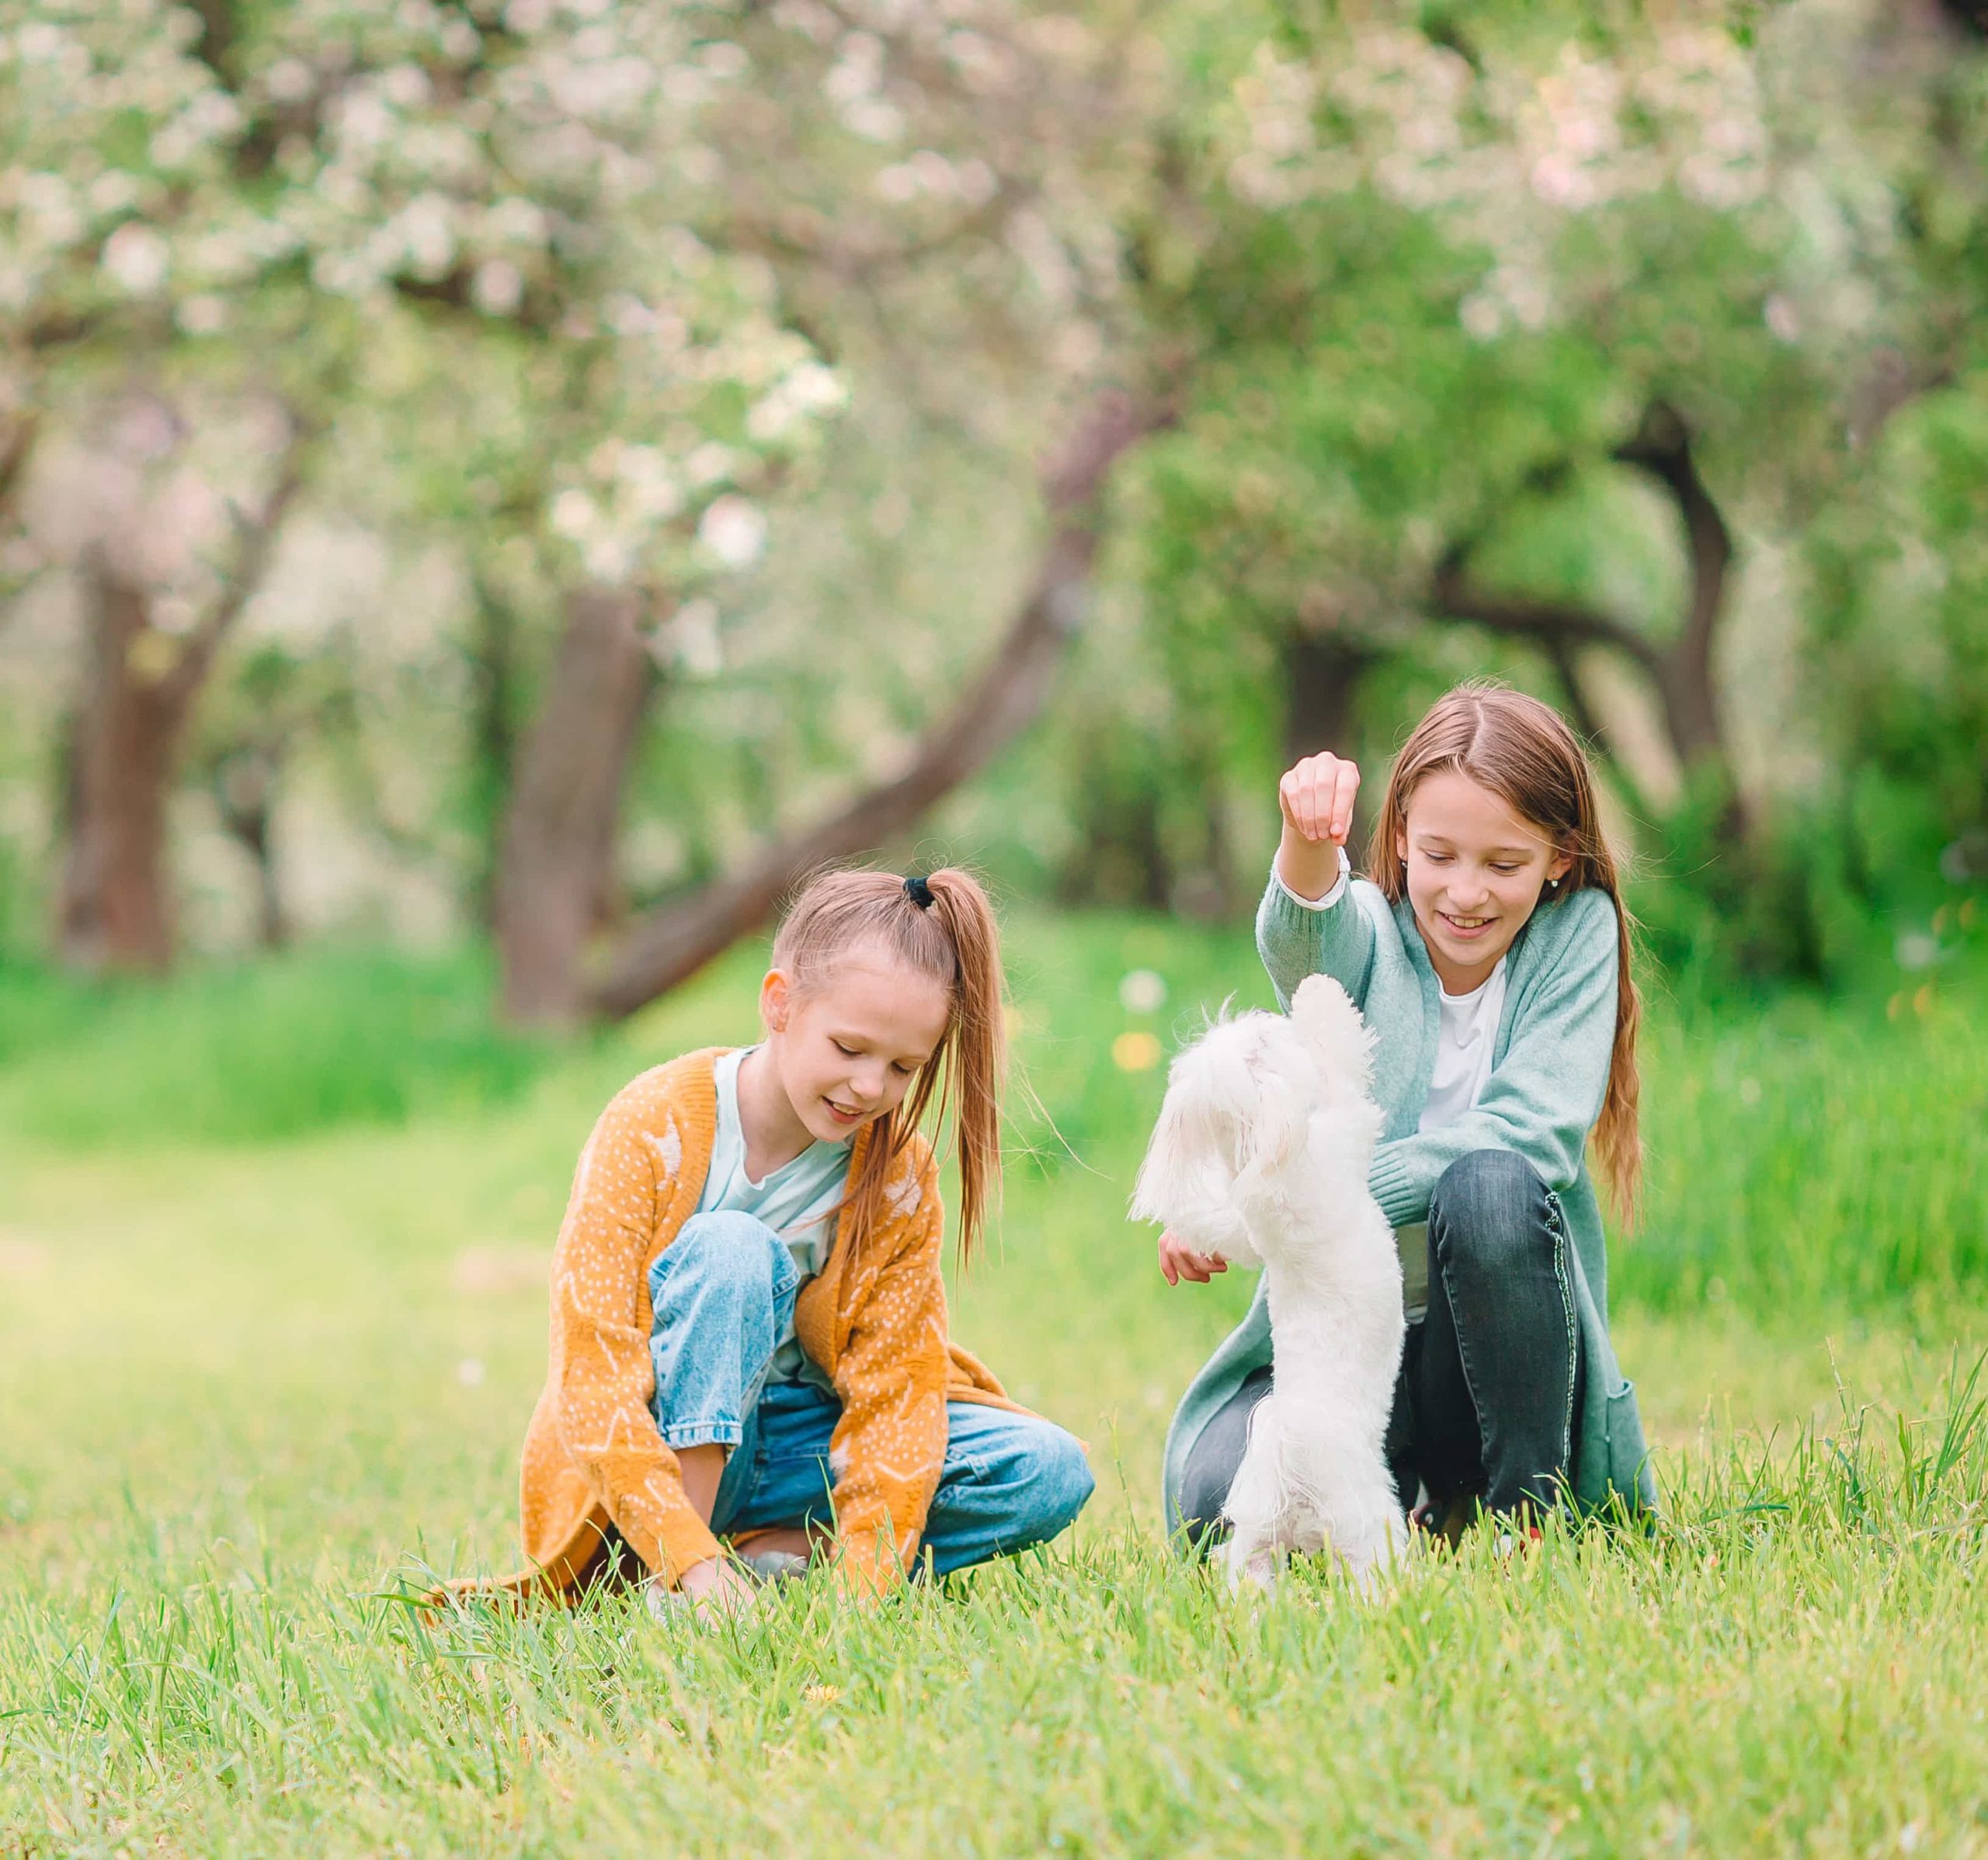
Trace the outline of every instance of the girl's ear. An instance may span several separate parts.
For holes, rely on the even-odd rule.
[[[1396,830],[1395,850],[1395,857],[1405,865],[1408,857],[1408,846],[1405,827]]]
[[[1557,883],[1570,870],[1573,863],[1573,855],[1563,850],[1556,850],[1550,858],[1547,874],[1547,882]]]
[[[782,1034],[787,1030],[793,1006],[789,979],[780,969],[772,969],[763,976],[760,993],[759,1004],[762,1021],[769,1032]]]

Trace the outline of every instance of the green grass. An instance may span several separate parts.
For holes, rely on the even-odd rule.
[[[667,1634],[626,1604],[426,1628],[391,1594],[411,1573],[503,1567],[511,1558],[516,1449],[544,1365],[543,1266],[580,1141],[613,1086],[658,1055],[750,1032],[752,951],[610,1041],[495,1063],[474,968],[309,959],[86,1010],[23,981],[0,1003],[0,1855],[743,1853],[1988,1853],[1988,1726],[1976,1664],[1988,1630],[1988,1446],[1969,1368],[1984,1344],[1979,996],[1962,977],[1899,1019],[1799,1002],[1656,1026],[1646,1091],[1653,1159],[1650,1221],[1615,1257],[1618,1344],[1644,1394],[1670,1510],[1649,1538],[1558,1538],[1514,1567],[1479,1543],[1368,1605],[1308,1578],[1253,1615],[1163,1559],[1153,1538],[1153,1469],[1171,1401],[1249,1291],[1239,1273],[1204,1290],[1168,1291],[1122,1208],[1161,1077],[1114,1066],[1110,1043],[1128,1027],[1175,1038],[1225,993],[1263,999],[1246,946],[1127,920],[1022,923],[1013,939],[1024,1059],[1051,1121],[1026,1123],[997,1248],[954,1295],[954,1328],[1028,1399],[1088,1438],[1101,1489],[1076,1534],[1054,1551],[868,1615],[839,1613],[821,1594],[717,1636]],[[1166,975],[1168,1003],[1143,1021],[1121,1011],[1117,983],[1135,965]],[[101,1109],[83,1087],[97,1072],[139,1079]],[[447,1035],[415,1051],[415,1001]],[[66,1077],[78,1095],[24,1132]],[[158,1056],[162,1029],[203,1063]]]
[[[449,1109],[493,1105],[514,1096],[547,1062],[544,1045],[501,1032],[490,1023],[488,965],[478,957],[419,958],[365,951],[304,952],[245,967],[193,969],[165,990],[134,982],[99,988],[43,972],[0,967],[0,1128],[68,1147],[106,1147],[132,1142],[242,1143],[284,1139],[346,1123],[395,1125]]]

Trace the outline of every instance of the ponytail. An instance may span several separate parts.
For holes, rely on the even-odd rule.
[[[874,1230],[892,1170],[930,1111],[940,1128],[951,1114],[961,1187],[957,1257],[964,1266],[977,1250],[1000,1186],[1000,1100],[1006,1069],[1003,978],[997,924],[986,892],[969,871],[947,867],[918,880],[860,869],[832,871],[815,878],[794,900],[775,937],[772,963],[791,975],[797,989],[809,993],[825,983],[836,961],[862,942],[881,942],[898,961],[942,983],[951,1006],[946,1031],[901,1105],[870,1126],[849,1194],[853,1243],[859,1250]]]

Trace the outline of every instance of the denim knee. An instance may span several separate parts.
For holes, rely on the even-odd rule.
[[[1522,1257],[1535,1246],[1553,1240],[1550,1191],[1529,1161],[1510,1149],[1488,1149],[1468,1153],[1450,1165],[1438,1180],[1430,1198],[1428,1220],[1431,1239],[1450,1262],[1495,1267]]]
[[[752,1215],[726,1211],[693,1215],[683,1222],[676,1237],[652,1264],[648,1279],[652,1309],[666,1297],[693,1292],[700,1299],[728,1303],[745,1316],[772,1309],[777,1292],[777,1253],[784,1253],[772,1230]]]
[[[1031,1444],[1025,1476],[1037,1503],[1033,1507],[1045,1538],[1057,1535],[1074,1521],[1094,1492],[1095,1481],[1082,1448],[1075,1438],[1060,1428],[1050,1428]]]
[[[648,1288],[655,1321],[650,1344],[655,1381],[654,1413],[661,1436],[673,1447],[714,1444],[736,1446],[742,1438],[744,1421],[778,1343],[798,1278],[790,1254],[769,1227],[749,1215],[721,1212],[691,1216],[650,1267]]]

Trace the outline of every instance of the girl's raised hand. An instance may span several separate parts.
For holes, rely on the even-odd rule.
[[[1278,794],[1284,824],[1276,866],[1284,885],[1297,896],[1315,901],[1326,896],[1339,878],[1340,857],[1350,827],[1360,777],[1357,764],[1327,753],[1302,759],[1281,777]]]
[[[1228,1262],[1218,1254],[1200,1253],[1169,1232],[1163,1232],[1159,1240],[1159,1258],[1161,1271],[1170,1285],[1177,1285],[1183,1278],[1195,1283],[1208,1283],[1212,1275],[1228,1271]]]
[[[1329,840],[1335,846],[1343,847],[1352,824],[1354,801],[1360,783],[1359,769],[1353,761],[1323,753],[1301,760],[1281,777],[1279,788],[1280,805],[1286,827],[1310,843]]]

